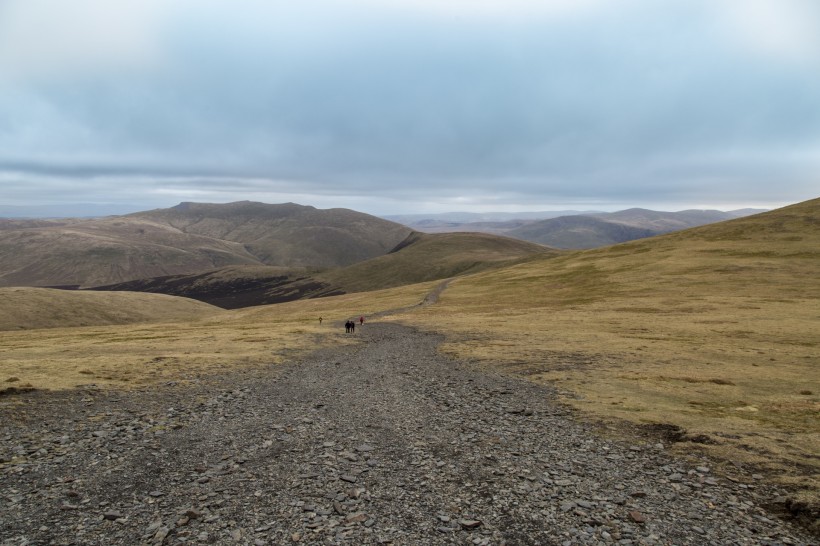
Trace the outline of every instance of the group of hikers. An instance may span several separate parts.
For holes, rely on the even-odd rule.
[[[349,319],[345,324],[346,333],[355,333],[356,321],[352,319]],[[364,316],[360,316],[359,319],[359,326],[363,325],[364,320]]]
[[[348,319],[345,325],[346,333],[354,333],[355,331],[356,322],[355,319]],[[358,320],[360,327],[365,322],[364,316],[360,316]],[[323,317],[320,316],[318,320],[320,325],[321,325],[323,321]]]

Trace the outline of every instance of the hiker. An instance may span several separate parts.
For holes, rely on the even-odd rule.
[[[319,324],[321,325],[323,320],[324,319],[320,316],[318,320],[319,320]]]
[[[351,319],[350,322],[351,329],[350,331],[351,333],[355,333],[355,321]]]
[[[351,322],[349,319],[345,324],[346,333],[350,333],[351,329]]]
[[[362,317],[361,315],[359,319],[360,325],[360,326],[363,325],[364,319],[363,315]]]

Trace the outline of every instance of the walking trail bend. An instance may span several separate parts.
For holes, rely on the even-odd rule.
[[[440,337],[395,324],[370,322],[355,331],[362,344],[322,351],[288,365],[232,372],[195,384],[125,392],[82,389],[63,393],[32,392],[15,403],[0,403],[0,542],[3,546],[35,544],[242,544],[551,545],[591,544],[648,545],[816,544],[816,538],[760,508],[772,493],[761,485],[735,483],[713,475],[709,468],[673,459],[656,440],[624,442],[602,437],[555,401],[555,391],[520,379],[478,371],[436,353]]]

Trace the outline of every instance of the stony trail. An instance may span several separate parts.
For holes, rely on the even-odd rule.
[[[126,392],[80,390],[64,393],[31,393],[0,399],[0,545],[36,544],[385,544],[408,545],[463,544],[650,544],[816,544],[803,529],[777,519],[760,507],[773,493],[754,483],[736,483],[714,476],[709,469],[671,458],[656,441],[627,443],[604,438],[555,401],[554,391],[514,378],[477,371],[436,353],[439,337],[394,324],[373,322],[356,329],[361,345],[322,351],[287,366],[226,374],[197,384]]]

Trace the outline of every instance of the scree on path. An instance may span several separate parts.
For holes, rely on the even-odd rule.
[[[674,460],[656,443],[623,443],[601,437],[555,401],[554,391],[519,379],[483,373],[436,353],[439,336],[420,333],[401,325],[373,322],[356,329],[361,345],[318,352],[290,365],[227,374],[194,384],[126,392],[87,390],[59,393],[34,392],[0,405],[0,542],[3,546],[31,544],[350,544],[434,545],[439,544],[620,544],[730,545],[735,544],[817,544],[805,530],[775,518],[759,507],[767,494],[758,486],[730,482],[713,475],[708,468]]]

